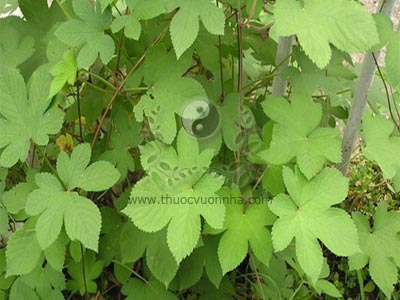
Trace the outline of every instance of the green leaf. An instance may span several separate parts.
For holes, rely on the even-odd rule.
[[[3,203],[7,210],[11,214],[17,214],[22,211],[25,207],[26,202],[29,195],[33,190],[37,188],[35,181],[35,177],[36,171],[32,169],[28,169],[26,177],[26,182],[21,182],[16,185],[9,190],[5,192],[2,196]]]
[[[109,150],[100,155],[99,159],[112,162],[118,169],[121,175],[120,180],[125,179],[128,171],[134,171],[135,167],[135,162],[130,151],[131,149],[136,147],[141,143],[143,138],[140,133],[143,124],[134,121],[131,114],[120,105],[113,105],[113,114],[119,117],[113,120],[113,126],[109,138]]]
[[[111,28],[113,32],[117,32],[124,28],[124,33],[126,37],[131,39],[138,40],[140,36],[141,32],[141,27],[140,20],[148,20],[156,17],[166,12],[167,12],[166,8],[164,4],[165,0],[155,0],[151,1],[141,0],[128,0],[127,5],[130,10],[131,14],[117,17],[113,22]]]
[[[358,3],[348,0],[325,1],[323,0],[309,0],[305,2],[303,8],[299,2],[288,0],[281,0],[277,2],[274,12],[275,21],[274,26],[278,35],[285,36],[296,35],[302,47],[306,53],[315,64],[322,69],[327,66],[330,60],[332,52],[330,44],[341,50],[349,52],[366,51],[379,42],[379,38],[374,20],[367,10]]]
[[[234,186],[231,190],[225,189],[220,193],[226,201],[226,215],[224,225],[225,232],[221,238],[218,249],[218,255],[222,268],[224,274],[234,269],[244,260],[248,253],[250,247],[255,256],[263,263],[267,266],[272,254],[272,245],[270,231],[265,227],[273,224],[275,220],[275,216],[271,213],[265,204],[251,204],[246,207],[240,202],[241,197],[239,189]]]
[[[400,163],[397,157],[400,150],[400,138],[395,133],[395,126],[392,121],[382,116],[378,116],[372,117],[369,113],[365,113],[363,117],[362,128],[362,134],[365,145],[362,150],[364,155],[369,159],[377,162],[382,171],[385,178],[392,178],[400,174]],[[400,187],[396,187],[398,190]]]
[[[63,120],[63,114],[57,107],[49,108],[51,100],[48,96],[49,92],[50,77],[43,71],[38,71],[34,73],[29,83],[29,101],[27,95],[27,90],[25,86],[24,80],[17,70],[9,68],[3,67],[0,70],[0,148],[4,148],[0,158],[0,165],[4,167],[10,167],[16,164],[19,160],[23,162],[27,158],[31,140],[35,143],[42,146],[46,145],[49,141],[48,134],[55,134],[60,130]]]
[[[0,204],[0,236],[8,233],[8,215],[7,210],[3,207],[1,203]]]
[[[149,282],[145,283],[137,279],[130,279],[130,281],[125,284],[122,289],[123,294],[127,296],[126,300],[133,300],[137,299],[146,300],[160,299],[165,300],[178,300],[178,297],[165,289],[165,287],[156,280],[152,278]]]
[[[86,144],[81,144],[75,147],[70,157],[64,152],[60,153],[57,160],[57,171],[61,179],[65,184],[68,190],[72,190],[76,188],[81,188],[86,191],[103,191],[113,186],[118,180],[120,176],[119,172],[111,163],[104,161],[98,161],[90,165],[89,164],[91,156],[90,144],[84,143]]]
[[[65,229],[70,239],[79,241],[87,248],[97,251],[98,247],[98,242],[101,226],[101,215],[97,206],[91,201],[84,197],[79,196],[72,197],[66,208],[64,214]]]
[[[111,12],[108,8],[102,14],[99,1],[95,8],[91,5],[90,1],[73,0],[73,7],[75,12],[79,19],[73,19],[63,23],[56,31],[55,34],[62,42],[72,47],[79,47],[80,49],[77,59],[77,64],[79,68],[88,68],[94,63],[98,56],[100,56],[102,63],[107,64],[111,60],[114,53],[115,47],[113,39],[103,32],[111,25]]]
[[[69,240],[68,239],[65,233],[62,233],[54,243],[46,249],[44,251],[45,257],[50,266],[55,270],[61,272],[64,266],[65,257],[66,253],[66,246]]]
[[[185,71],[190,67],[191,61],[191,55],[185,55],[177,61],[172,52],[166,53],[162,46],[149,50],[146,62],[145,69],[145,82],[152,87],[148,93],[135,108],[136,118],[139,122],[144,112],[149,122],[150,129],[156,138],[170,145],[176,136],[177,128],[175,120],[175,114],[181,115],[187,105],[193,101],[201,99],[207,100],[207,96],[201,84],[194,79],[182,77]]]
[[[65,84],[73,85],[75,83],[77,71],[77,66],[73,51],[68,50],[63,53],[63,59],[56,64],[51,70],[50,72],[54,77],[54,78],[51,84],[50,91],[50,95],[51,97],[55,95],[63,88]]]
[[[135,16],[131,15],[122,15],[124,16],[120,16],[114,20],[111,26],[112,32],[116,33],[123,29],[124,29],[124,34],[126,37],[134,40],[138,40],[140,36],[141,32],[141,25],[140,23]]]
[[[96,162],[87,167],[89,163],[91,155],[90,144],[79,144],[73,151],[70,157],[64,152],[60,153],[57,160],[57,172],[64,185],[62,185],[55,176],[47,173],[40,173],[35,177],[38,188],[31,193],[28,198],[25,209],[28,214],[33,216],[40,215],[36,225],[36,229],[38,241],[42,249],[46,249],[56,241],[61,231],[63,223],[70,239],[79,241],[87,248],[97,251],[98,247],[98,241],[101,225],[101,215],[99,210],[93,202],[77,193],[71,191],[78,187],[88,191],[99,191],[107,189],[117,182],[119,175],[118,171],[109,163],[104,161]],[[65,185],[67,191],[63,190]]]
[[[341,158],[341,147],[339,137],[339,130],[330,128],[319,128],[322,116],[322,110],[321,105],[301,96],[294,96],[290,104],[284,98],[272,97],[268,98],[263,104],[264,111],[276,124],[274,127],[272,140],[269,149],[261,152],[257,155],[269,163],[278,165],[288,163],[292,158],[296,157],[298,167],[308,180],[314,176],[323,168],[326,161],[335,162],[340,162]]]
[[[390,17],[383,13],[377,13],[373,15],[377,28],[379,36],[379,44],[375,45],[371,51],[380,51],[393,37],[393,24],[390,18]]]
[[[42,257],[42,251],[37,241],[35,231],[25,230],[19,230],[12,235],[9,240],[7,244],[6,256],[7,264],[7,276],[18,275],[22,275],[27,274],[34,270],[39,263]],[[29,256],[26,251],[29,249]]]
[[[85,295],[86,289],[88,293],[95,293],[97,290],[97,285],[94,280],[98,278],[101,274],[104,267],[104,263],[100,260],[96,260],[96,256],[94,252],[87,251],[84,257],[84,261],[85,275],[83,274],[82,269],[82,263],[71,260],[68,266],[68,272],[72,278],[72,279],[67,282],[67,288],[73,292],[78,292],[78,290],[81,295]]]
[[[12,67],[17,67],[20,65],[32,56],[34,52],[34,40],[32,36],[21,36],[17,30],[10,26],[5,26],[0,29],[0,34],[2,38],[0,42],[0,65]]]
[[[207,31],[215,35],[223,35],[224,31],[225,17],[223,11],[213,4],[208,0],[188,0],[183,2],[178,12],[174,17],[171,23],[170,29],[172,42],[176,53],[177,58],[181,57],[184,52],[193,44],[196,39],[199,32],[199,18],[202,22]]]
[[[322,251],[318,241],[322,242],[330,251],[339,256],[349,256],[359,252],[357,231],[353,222],[348,214],[343,210],[330,206],[341,203],[347,194],[348,180],[338,170],[326,168],[311,181],[307,181],[298,171],[294,173],[288,168],[284,166],[283,175],[285,184],[290,196],[282,194],[275,197],[269,206],[272,212],[279,217],[272,227],[272,240],[275,251],[281,251],[288,247],[294,237],[295,239],[296,255],[300,265],[304,271],[311,279],[315,283],[318,279],[322,269],[323,261]]]
[[[181,264],[174,280],[171,284],[170,289],[176,290],[174,289],[184,290],[193,287],[201,278],[205,269],[208,278],[216,288],[218,288],[223,277],[221,266],[218,260],[218,255],[217,255],[219,240],[219,236],[215,235],[208,236],[204,236],[202,240],[204,244],[196,248],[190,256],[183,260]]]
[[[208,151],[199,152],[198,142],[185,132],[181,130],[178,137],[177,146],[177,152],[171,147],[165,147],[164,152],[160,149],[161,145],[155,142],[147,144],[142,153],[142,165],[150,175],[139,181],[131,191],[131,203],[122,211],[130,217],[137,227],[147,232],[157,232],[168,225],[167,241],[171,251],[178,263],[193,251],[200,237],[201,215],[213,228],[222,228],[225,208],[222,203],[216,203],[212,206],[206,203],[209,197],[216,197],[215,192],[223,185],[223,178],[214,174],[205,174],[205,168],[209,166],[212,156],[212,152]],[[171,201],[167,206],[163,201]],[[202,197],[206,202],[200,201]],[[190,201],[188,197],[192,197]]]
[[[36,267],[34,271],[20,278],[27,285],[38,294],[41,300],[57,300],[64,299],[61,290],[65,289],[65,278],[63,273],[53,270],[48,264],[44,267],[40,266]]]
[[[264,188],[267,190],[274,196],[285,192],[285,188],[282,175],[282,166],[276,166],[272,165],[268,167],[268,168],[265,172],[262,183]]]
[[[166,237],[166,230],[162,230],[156,233],[148,233],[138,229],[132,222],[126,222],[121,230],[120,241],[120,245],[122,261],[124,263],[133,263],[143,256],[144,252],[146,252],[146,262],[152,274],[161,282],[167,287],[174,277],[178,269],[178,266],[168,247]]]
[[[368,218],[360,213],[356,212],[353,216],[354,221],[357,227],[360,240],[360,247],[365,258],[365,263],[369,262],[369,271],[372,279],[384,293],[389,300],[394,289],[394,285],[398,282],[398,269],[400,266],[400,214],[396,211],[387,211],[388,207],[386,203],[382,203],[376,210],[374,216],[374,224],[371,231]],[[358,259],[356,255],[350,258],[350,263],[354,265],[353,259]]]
[[[223,139],[226,145],[230,150],[235,151],[239,148],[243,146],[243,141],[245,134],[243,133],[243,129],[250,129],[254,127],[255,123],[254,115],[250,109],[245,105],[243,105],[242,110],[242,119],[241,130],[239,130],[238,122],[239,118],[239,113],[240,101],[239,94],[233,93],[228,95],[225,99],[224,103],[221,108],[221,116],[222,122],[221,127],[223,135]]]
[[[400,82],[400,73],[399,69],[400,65],[400,32],[399,30],[394,34],[393,34],[388,45],[387,44],[387,49],[385,59],[387,75],[390,82],[392,86],[397,86]]]
[[[330,282],[326,280],[320,279],[322,280],[318,280],[315,286],[316,289],[332,297],[337,298],[342,298],[343,296],[339,291],[335,285]]]
[[[24,300],[28,299],[33,300],[40,300],[38,296],[31,287],[24,282],[22,278],[18,278],[14,283],[10,291],[10,300]]]

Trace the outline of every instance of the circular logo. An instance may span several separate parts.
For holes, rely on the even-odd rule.
[[[187,133],[199,139],[210,137],[212,135],[219,129],[220,123],[220,115],[217,107],[213,104],[206,100],[194,100],[185,107],[182,114],[182,118],[181,118],[183,127]]]

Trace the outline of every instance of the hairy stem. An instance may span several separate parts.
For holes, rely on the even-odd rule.
[[[290,56],[292,49],[293,37],[291,36],[289,37],[280,37],[278,44],[277,54],[276,59],[276,65],[278,66],[276,71],[278,75],[274,78],[272,88],[272,95],[277,96],[284,96],[287,86],[287,82],[280,75],[281,71],[289,65],[289,61],[288,57]]]
[[[344,137],[342,143],[342,162],[336,167],[344,174],[346,174],[353,150],[356,144],[357,136],[361,123],[362,116],[367,103],[367,98],[369,90],[373,82],[376,70],[375,57],[378,61],[381,53],[379,50],[371,55],[370,53],[365,55],[360,76],[359,77],[357,87],[355,92],[353,104],[347,124],[344,131]],[[391,17],[396,0],[381,0],[382,7],[381,12]]]

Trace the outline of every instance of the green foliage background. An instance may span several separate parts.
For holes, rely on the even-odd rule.
[[[398,269],[400,265],[400,216],[398,208],[400,184],[399,88],[400,80],[400,32],[395,29],[384,6],[392,1],[382,1],[383,8],[372,16],[358,1],[346,0],[151,0],[56,0],[49,6],[46,0],[0,1],[1,14],[20,8],[23,17],[8,16],[0,19],[0,300],[122,299],[135,300],[171,299],[206,300],[239,299],[399,299],[400,293]],[[210,137],[197,140],[181,125],[185,108],[196,100],[207,100],[218,109],[221,124]],[[357,106],[357,90],[365,81],[363,67],[353,64],[350,53],[361,52],[378,63],[379,51],[386,46],[385,66],[374,66],[365,109]],[[357,110],[363,114],[361,132],[348,169],[341,150],[353,150],[342,137],[349,125],[359,127],[352,114]],[[218,203],[161,203],[165,195],[172,198],[197,197],[226,200]],[[281,58],[284,38],[289,41],[286,58]],[[154,198],[154,203],[133,201],[144,197]],[[280,80],[284,93],[275,92]]]

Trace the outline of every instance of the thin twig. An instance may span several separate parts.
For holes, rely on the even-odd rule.
[[[128,267],[124,264],[116,260],[112,260],[113,263],[118,265],[127,270],[144,282],[147,283],[148,283],[148,280],[147,280],[137,272],[134,270]]]
[[[391,117],[399,132],[400,130],[400,126],[396,120],[392,111],[391,105],[391,101],[389,92],[388,87],[384,78],[381,70],[376,57],[374,53],[372,53],[372,56],[379,75],[381,79],[384,86],[385,91],[388,105],[389,111]],[[396,103],[393,104],[396,106]]]
[[[83,142],[82,122],[81,109],[80,92],[80,85],[78,80],[76,84],[77,94],[76,93],[77,99],[78,113],[79,131],[80,141]]]
[[[86,275],[85,264],[84,251],[83,246],[84,245],[80,244],[81,256],[82,256],[81,260],[82,266],[82,275],[84,284],[85,294],[85,299],[88,300],[89,298],[88,290],[87,285]]]
[[[223,60],[222,49],[222,38],[219,34],[218,36],[218,43],[219,55],[220,73],[221,91],[220,99],[220,103],[223,104],[225,96],[224,87],[224,80],[223,67],[223,63],[222,58]],[[216,4],[219,6],[219,0],[217,0]]]
[[[127,82],[130,77],[136,70],[144,60],[147,52],[147,49],[138,60],[134,66],[133,66],[124,79],[115,91],[106,108],[105,111],[100,119],[98,126],[97,126],[95,134],[92,141],[91,146],[93,148],[99,136],[101,129],[106,117],[118,95],[120,94],[124,86]],[[159,35],[154,41],[151,46],[152,47],[153,47],[159,43],[165,35],[169,27],[169,24]]]
[[[237,143],[237,155],[236,159],[237,167],[237,184],[239,187],[240,180],[240,176],[241,154],[241,146],[242,130],[241,126],[242,122],[242,113],[244,97],[243,92],[243,32],[241,24],[242,20],[242,14],[240,8],[237,12],[237,16],[238,44],[238,81],[239,103],[239,110],[238,131],[238,136],[236,141]],[[237,4],[238,8],[242,7],[241,6],[241,0],[237,0]]]

